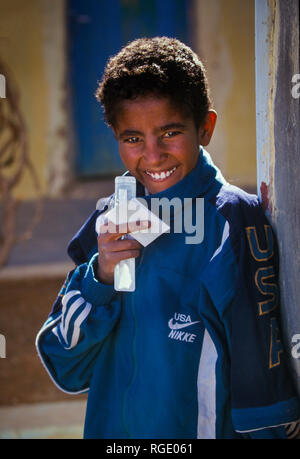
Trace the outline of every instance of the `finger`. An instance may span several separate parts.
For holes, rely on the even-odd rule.
[[[141,231],[141,230],[149,228],[151,224],[151,222],[146,220],[147,221],[142,220],[138,220],[136,221],[131,221],[127,223],[121,223],[123,224],[116,225],[116,229],[117,233],[122,234],[126,234],[137,231]]]
[[[109,233],[110,234],[114,234],[118,233],[117,225],[116,225],[112,222],[109,220],[107,219],[103,221],[99,228],[99,235],[101,234],[105,234]]]
[[[134,258],[138,258],[140,254],[140,250],[124,250],[126,251],[112,252],[110,255],[110,263],[115,266],[117,264],[121,261],[127,259]]]
[[[143,247],[142,246],[139,242],[133,239],[126,239],[122,240],[117,240],[105,242],[99,245],[102,251],[107,253],[111,252],[115,252],[127,250],[139,250]]]
[[[147,221],[140,221],[125,223],[117,225],[110,221],[99,226],[99,237],[104,240],[114,240],[118,239],[123,235],[149,228],[151,226],[151,222],[146,220]],[[105,236],[103,239],[103,234]]]
[[[151,221],[147,220],[138,220],[136,221],[130,221],[128,224],[129,233],[134,232],[140,231],[146,229],[148,229],[151,225]]]

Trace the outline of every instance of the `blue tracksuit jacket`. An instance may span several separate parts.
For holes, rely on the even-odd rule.
[[[143,250],[136,265],[136,290],[132,293],[117,293],[111,285],[104,285],[96,280],[94,270],[97,254],[96,218],[108,207],[95,211],[71,241],[67,251],[77,266],[68,276],[48,318],[38,335],[36,344],[39,355],[51,378],[61,390],[74,394],[89,391],[84,434],[85,438],[262,438],[285,437],[284,425],[300,419],[299,403],[290,380],[285,355],[280,338],[279,301],[276,246],[273,233],[256,197],[228,184],[213,164],[208,154],[201,148],[197,166],[183,180],[159,194],[144,197],[149,204],[152,197],[172,199],[177,196],[183,201],[189,197],[194,211],[198,208],[196,198],[203,198],[204,234],[202,242],[188,244],[186,237],[191,235],[191,228],[178,232],[174,230],[174,211],[170,216],[170,232],[162,235]],[[140,195],[144,188],[138,185]]]

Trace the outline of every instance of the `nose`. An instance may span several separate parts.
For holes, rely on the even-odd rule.
[[[143,155],[144,159],[148,166],[149,165],[154,166],[159,164],[164,160],[167,155],[167,153],[164,149],[159,140],[160,139],[154,138],[147,138],[144,145]]]

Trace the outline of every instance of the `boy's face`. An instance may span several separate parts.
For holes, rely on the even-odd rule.
[[[185,115],[171,104],[168,98],[163,98],[152,96],[148,96],[132,100],[126,100],[120,103],[114,131],[119,144],[120,155],[124,164],[131,174],[146,187],[150,194],[158,193],[172,186],[181,180],[195,167],[199,153],[199,145],[203,136],[203,127],[197,130],[193,119]]]

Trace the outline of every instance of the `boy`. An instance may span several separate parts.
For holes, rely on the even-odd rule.
[[[204,147],[209,144],[216,122],[216,112],[212,110],[204,68],[193,51],[177,40],[159,36],[153,39],[138,39],[129,44],[109,61],[96,94],[104,109],[106,120],[113,130],[119,145],[120,154],[128,173],[137,178],[137,192],[150,206],[152,198],[179,198],[184,206],[186,197],[191,200],[193,213],[197,210],[197,199],[204,199],[204,239],[198,243],[187,243],[185,230],[178,232],[174,231],[175,214],[170,215],[170,232],[162,235],[144,249],[135,239],[122,239],[119,227],[109,228],[103,217],[98,238],[95,230],[96,219],[111,206],[111,197],[87,221],[70,243],[67,251],[77,266],[69,275],[48,319],[37,337],[38,352],[51,378],[64,391],[71,393],[89,392],[85,425],[85,438],[286,438],[286,426],[300,418],[299,404],[289,378],[285,357],[279,336],[279,294],[276,279],[276,254],[273,234],[256,197],[228,184],[214,165]],[[136,257],[136,291],[129,293],[115,292],[113,285],[113,270],[119,260]]]

